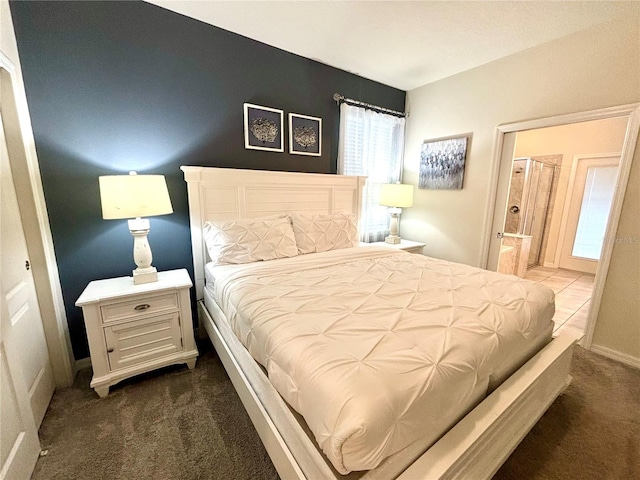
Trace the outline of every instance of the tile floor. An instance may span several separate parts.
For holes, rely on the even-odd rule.
[[[556,310],[553,320],[555,324],[554,331],[554,336],[564,331],[571,330],[584,335],[589,306],[594,282],[594,275],[568,270],[536,266],[527,271],[525,278],[545,285],[551,288],[555,293]]]

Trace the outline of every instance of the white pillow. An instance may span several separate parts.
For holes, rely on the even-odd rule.
[[[217,265],[228,264],[237,264],[264,261],[295,256],[298,254],[295,238],[289,218],[285,216],[273,217],[246,219],[223,222],[207,222],[203,227],[204,239],[212,262]]]
[[[293,226],[293,230],[299,254],[305,254],[345,248],[356,246],[359,244],[357,226],[357,217],[353,214],[338,213],[326,215],[311,215],[296,213],[290,214]]]

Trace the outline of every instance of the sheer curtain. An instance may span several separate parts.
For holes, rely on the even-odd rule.
[[[404,142],[404,133],[405,119],[391,115],[342,103],[340,109],[340,128],[338,162],[338,173],[345,175],[363,175],[368,177],[363,194],[362,214],[360,221],[360,239],[364,242],[382,241],[388,233],[389,218],[388,207],[378,206],[381,185],[385,183],[394,183],[400,180]]]

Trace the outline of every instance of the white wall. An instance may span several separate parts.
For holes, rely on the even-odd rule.
[[[611,239],[615,244],[593,338],[592,349],[634,365],[640,368],[640,138],[635,153],[623,204],[621,216],[615,238]]]
[[[406,109],[410,112],[407,128],[403,182],[416,185],[421,143],[426,139],[472,132],[473,136],[466,166],[464,188],[460,190],[415,190],[414,207],[403,211],[401,227],[403,238],[426,242],[425,254],[478,266],[482,261],[483,235],[492,194],[490,185],[496,125],[640,102],[640,5],[636,5],[635,14],[519,53],[408,92]],[[640,264],[639,245],[621,244],[615,246],[593,343],[640,360]],[[640,173],[640,148],[635,152],[631,176],[624,203],[618,236],[624,238],[638,236]]]

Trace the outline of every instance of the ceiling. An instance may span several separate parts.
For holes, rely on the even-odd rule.
[[[275,1],[147,0],[151,3],[290,52],[312,59],[403,90],[409,90],[616,18],[637,11],[635,2],[613,1],[317,1]]]

